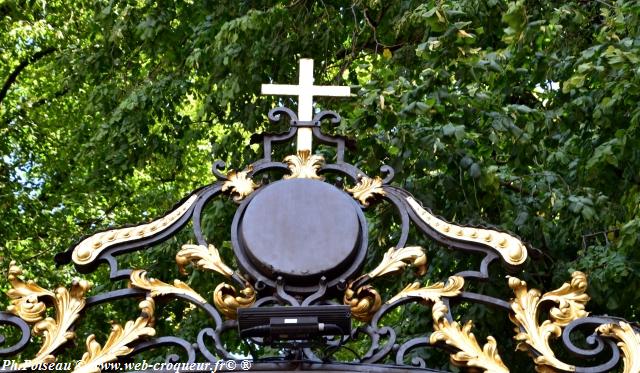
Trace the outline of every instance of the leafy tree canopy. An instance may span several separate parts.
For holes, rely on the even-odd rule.
[[[4,271],[14,259],[46,285],[65,283],[76,274],[72,267],[54,271],[52,256],[73,244],[79,237],[105,227],[143,221],[163,213],[190,190],[214,181],[210,168],[213,159],[223,159],[236,170],[259,158],[261,150],[249,144],[250,134],[271,129],[264,114],[275,104],[274,97],[259,96],[260,83],[296,83],[299,57],[315,59],[317,84],[350,84],[357,95],[349,99],[319,99],[318,107],[338,111],[345,120],[335,131],[355,139],[359,148],[348,159],[375,176],[383,162],[396,168],[396,180],[437,213],[457,222],[493,224],[516,233],[543,253],[528,266],[529,281],[548,290],[567,280],[574,269],[586,272],[590,279],[591,311],[639,319],[640,241],[640,5],[634,0],[564,1],[503,0],[355,1],[101,1],[8,1],[0,2],[0,254]],[[371,216],[371,242],[379,258],[392,242],[394,212],[381,206]],[[433,281],[442,279],[459,265],[434,247],[429,251]],[[219,221],[231,215],[224,204],[215,205],[207,230],[223,239],[229,230]],[[281,103],[294,108],[296,102],[283,97]],[[507,288],[503,276],[493,282]],[[175,266],[168,260],[157,265]]]

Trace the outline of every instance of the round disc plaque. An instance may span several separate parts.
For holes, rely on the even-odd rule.
[[[256,269],[263,275],[271,279],[281,275],[289,285],[300,285],[316,283],[321,276],[325,276],[329,279],[353,266],[355,259],[361,260],[358,254],[361,250],[363,216],[357,204],[346,194],[332,185],[312,179],[288,179],[269,184],[254,194],[244,207],[237,212],[241,214],[237,230],[241,252],[247,255],[238,255],[240,262]],[[244,268],[250,272],[251,268]]]

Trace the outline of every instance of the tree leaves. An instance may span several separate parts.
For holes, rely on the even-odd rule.
[[[602,285],[594,285],[593,308],[606,312],[607,302],[615,302],[625,317],[638,319],[640,295],[630,291],[616,297],[619,282],[632,289],[640,285],[637,238],[640,231],[640,85],[637,5],[635,1],[599,2],[569,1],[478,1],[462,0],[382,2],[281,2],[250,4],[246,2],[118,2],[106,3],[53,1],[0,5],[6,16],[0,20],[0,74],[3,84],[23,61],[50,47],[57,50],[22,69],[0,104],[0,199],[3,260],[14,259],[46,277],[44,282],[62,283],[73,275],[73,269],[52,270],[51,255],[68,247],[78,238],[106,226],[140,222],[160,215],[191,190],[213,181],[209,166],[215,157],[238,170],[260,157],[261,150],[248,144],[252,132],[280,130],[269,125],[264,116],[273,105],[297,106],[295,100],[259,96],[261,82],[296,83],[299,57],[315,58],[315,84],[348,84],[356,94],[349,99],[317,99],[316,107],[338,111],[344,119],[340,127],[326,130],[355,138],[359,147],[346,158],[374,176],[384,162],[396,168],[395,182],[407,188],[430,207],[462,222],[492,224],[514,231],[546,254],[550,261],[532,263],[532,270],[543,285],[560,284],[573,269],[585,271]],[[378,208],[371,223],[371,249],[381,255],[396,231],[393,209]],[[435,274],[445,276],[461,263],[443,254],[432,256]],[[230,228],[221,223],[225,219],[209,217],[209,234],[224,243]],[[620,231],[605,243],[583,243],[584,235],[604,231]],[[234,211],[222,203],[211,207],[212,215],[229,217]],[[162,261],[158,271],[175,270]]]

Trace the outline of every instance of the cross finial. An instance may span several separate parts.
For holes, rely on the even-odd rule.
[[[350,96],[350,86],[319,86],[313,85],[313,59],[300,59],[299,81],[298,85],[266,84],[262,84],[262,95],[289,95],[298,96],[298,119],[301,121],[311,121],[313,116],[313,96],[322,96],[345,97]],[[298,128],[297,137],[297,148],[298,152],[312,149],[312,131],[310,127]]]

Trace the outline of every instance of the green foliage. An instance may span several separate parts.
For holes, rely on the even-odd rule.
[[[104,227],[144,221],[163,213],[190,190],[214,181],[209,169],[213,159],[223,159],[236,170],[259,158],[262,150],[248,144],[251,133],[270,129],[265,117],[275,98],[259,96],[261,82],[297,82],[297,62],[302,56],[316,59],[316,83],[349,84],[358,95],[350,99],[319,99],[319,107],[338,111],[345,120],[335,131],[358,140],[358,150],[347,157],[374,176],[383,162],[396,168],[396,180],[437,213],[457,222],[493,224],[517,233],[545,254],[529,264],[527,280],[549,291],[568,279],[572,270],[585,271],[592,280],[589,310],[639,319],[640,253],[638,243],[640,228],[640,4],[630,0],[577,1],[469,0],[318,2],[292,1],[38,1],[16,2],[0,1],[0,82],[5,88],[0,96],[0,255],[4,272],[11,259],[21,263],[43,287],[64,284],[78,274],[71,268],[53,269],[52,255],[71,246],[80,237]],[[393,242],[396,219],[393,209],[380,205],[371,216],[372,265]],[[186,231],[154,253],[130,260],[155,272],[177,276],[172,258],[178,247],[193,238]],[[214,204],[205,220],[207,236],[229,256],[228,221],[233,211],[229,203]],[[429,247],[430,281],[439,281],[470,262],[441,248]],[[492,319],[486,326],[476,319],[480,332],[510,339],[508,320],[484,315],[472,307],[467,312]],[[501,268],[491,267],[499,275],[481,290],[509,298]],[[201,327],[206,321],[177,305],[168,318],[195,317],[186,331]],[[220,279],[193,274],[188,281],[204,292]],[[399,285],[391,280],[382,290],[386,296],[394,292]],[[104,271],[92,276],[97,284],[105,283]],[[283,97],[280,102],[294,108],[295,102]],[[87,321],[100,325],[100,315]],[[100,311],[116,314],[117,307]]]

